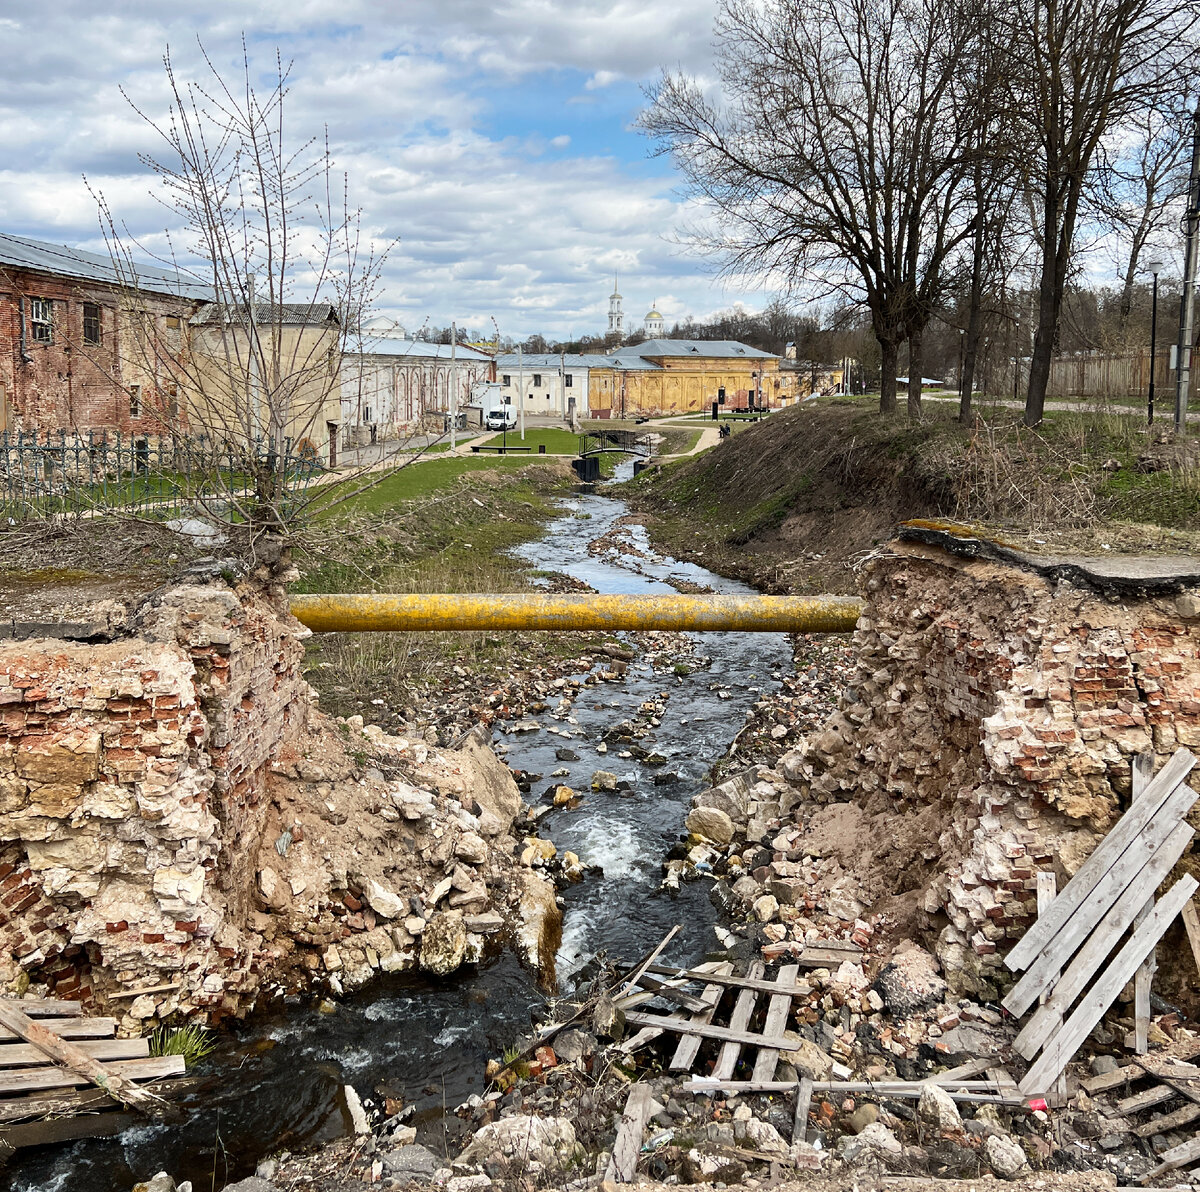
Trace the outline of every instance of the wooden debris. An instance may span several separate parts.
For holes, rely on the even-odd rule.
[[[1138,1054],[1146,1054],[1149,1048],[1148,1039],[1150,1016],[1150,998],[1153,976],[1157,968],[1154,953],[1140,966],[1135,977],[1135,1049]],[[1135,801],[1142,796],[1153,774],[1154,754],[1150,749],[1135,757],[1132,767],[1132,796]],[[1141,926],[1153,908],[1153,892],[1139,910],[1133,922],[1135,929]]]
[[[771,995],[763,1031],[765,1035],[781,1035],[786,1028],[792,1001],[791,993],[782,992]],[[773,1079],[778,1062],[779,1051],[768,1047],[761,1047],[754,1063],[753,1080]],[[794,985],[799,965],[792,964],[781,967],[778,977],[778,983],[782,988]]]
[[[0,1095],[43,1091],[95,1083],[91,1077],[69,1069],[57,1067],[45,1067],[22,1070],[11,1070],[0,1073]],[[118,1083],[127,1088],[130,1081],[159,1079],[184,1073],[185,1065],[183,1056],[161,1056],[145,1059],[116,1061],[103,1067],[109,1083],[107,1089],[117,1100],[113,1086]],[[151,1093],[147,1093],[156,1112],[163,1100]],[[133,1086],[140,1093],[146,1092]]]
[[[791,1140],[793,1144],[806,1141],[807,1129],[807,1122],[813,1090],[813,1080],[805,1075],[800,1081],[797,1087],[797,1101]]]
[[[629,1184],[635,1179],[637,1162],[641,1149],[643,1131],[650,1114],[651,1092],[649,1085],[642,1083],[635,1083],[630,1090],[605,1176],[606,1180]]]
[[[706,985],[700,999],[705,1003],[706,1009],[693,1016],[693,1020],[701,1024],[710,1024],[723,993],[723,986],[715,979],[720,976],[726,976],[732,971],[732,965],[724,961],[719,971],[713,973],[713,983]],[[670,1071],[690,1071],[696,1059],[701,1043],[700,1037],[695,1035],[685,1035],[680,1040],[669,1066]]]
[[[634,1012],[626,1015],[626,1021],[631,1025],[660,1027],[670,1032],[715,1039],[725,1043],[733,1043],[739,1045],[763,1046],[786,1050],[793,1046],[793,1041],[783,1037],[770,1037],[747,1031],[705,1024],[686,1019]],[[793,1087],[792,1083],[787,1083],[787,1088]]]
[[[806,997],[811,991],[811,986],[801,983],[786,987],[780,983],[714,971],[706,972],[701,969],[686,970],[654,966],[650,966],[648,971],[657,974],[727,987],[743,989],[750,989],[767,994],[787,993],[794,997]]]
[[[68,1084],[91,1082],[121,1102],[144,1113],[157,1113],[163,1105],[163,1099],[136,1086],[132,1076],[102,1064],[78,1045],[59,1036],[31,1019],[15,1001],[0,998],[0,1024],[55,1061],[71,1069],[71,1074],[82,1079],[67,1080]],[[17,1079],[12,1075],[5,1075],[0,1086],[4,1091],[13,1091],[12,1080]],[[53,1084],[34,1084],[30,1088],[58,1087]],[[158,1071],[152,1075],[171,1075],[171,1071]],[[140,1064],[153,1061],[133,1061]]]
[[[721,1048],[713,1073],[716,1079],[727,1079],[732,1077],[743,1043],[757,1043],[757,1037],[747,1034],[747,1028],[757,1002],[759,994],[754,989],[742,988],[737,997],[727,1033],[727,1040]],[[749,965],[748,976],[751,980],[758,981],[762,979],[765,967],[761,961],[754,961]],[[780,1049],[788,1047],[785,1040]],[[709,1030],[714,1028],[704,1027]]]

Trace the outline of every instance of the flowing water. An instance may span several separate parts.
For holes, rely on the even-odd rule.
[[[266,1154],[338,1137],[350,1129],[341,1086],[351,1083],[363,1097],[397,1096],[415,1105],[419,1140],[438,1152],[444,1146],[445,1112],[485,1088],[484,1066],[531,1026],[531,1012],[543,1002],[531,978],[508,954],[437,983],[410,975],[384,978],[322,1015],[309,997],[226,1032],[216,1053],[195,1070],[207,1079],[183,1101],[184,1124],[134,1127],[113,1138],[22,1154],[8,1169],[18,1192],[123,1192],[162,1169],[203,1189],[242,1177]],[[706,667],[681,676],[635,659],[622,680],[583,689],[570,714],[577,723],[542,717],[540,730],[505,736],[509,766],[547,776],[534,787],[533,802],[556,780],[584,793],[578,807],[550,812],[540,832],[602,870],[564,892],[564,930],[558,965],[560,981],[598,950],[628,961],[650,949],[675,923],[683,926],[669,952],[671,960],[696,961],[715,947],[707,882],[686,883],[678,893],[661,890],[662,859],[681,834],[688,804],[743,722],[746,710],[792,664],[788,641],[782,634],[696,634]],[[588,547],[627,511],[621,501],[584,493],[522,555],[541,569],[564,572],[604,593],[670,592],[669,577],[731,593],[751,590],[693,565],[665,559],[653,552],[640,525],[621,530],[638,553],[590,553]],[[669,695],[660,725],[639,743],[667,757],[659,770],[596,749],[604,732],[665,691]],[[629,788],[617,794],[590,793],[591,774],[598,769],[613,771]],[[654,773],[677,773],[679,782],[655,785]],[[555,751],[565,747],[579,755],[579,761],[559,761]],[[548,776],[564,766],[570,773],[555,780]]]

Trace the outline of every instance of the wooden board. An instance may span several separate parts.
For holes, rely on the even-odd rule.
[[[82,1002],[76,1001],[48,998],[25,999],[9,998],[0,998],[0,1000],[16,1006],[21,1012],[32,1018],[63,1017],[72,1017],[82,1015]]]
[[[1125,892],[1083,943],[1047,997],[1045,1002],[1023,1027],[1014,1043],[1015,1050],[1029,1060],[1042,1048],[1123,935],[1142,911],[1147,896],[1152,901],[1155,892],[1187,848],[1194,831],[1186,824],[1180,824],[1153,855]],[[1017,1014],[1024,1011],[1009,1005],[1010,1000],[1025,1005],[1026,997],[1016,998],[1020,985],[1028,983],[1032,989],[1034,974],[1044,975],[1046,967],[1056,962],[1049,951],[1030,968],[1005,1001],[1006,1008]]]
[[[101,1088],[88,1087],[0,1100],[0,1123],[11,1123],[48,1117],[64,1117],[82,1113],[93,1114],[121,1107],[119,1102],[109,1097]],[[199,1077],[174,1077],[169,1079],[146,1083],[141,1087],[159,1096],[178,1095],[199,1086]]]
[[[1200,918],[1193,902],[1189,901],[1182,912],[1182,916],[1197,972],[1200,974]]]
[[[1176,1111],[1136,1127],[1133,1133],[1140,1138],[1148,1138],[1160,1133],[1167,1133],[1200,1118],[1200,1104],[1189,1103]]]
[[[135,1039],[97,1039],[80,1041],[78,1045],[88,1055],[95,1059],[104,1061],[143,1058],[149,1056],[150,1039],[146,1037]],[[30,1044],[13,1042],[0,1045],[0,1069],[45,1064],[47,1058],[44,1052]]]
[[[657,997],[695,1012],[702,1011],[707,1008],[700,998],[687,993],[666,981],[662,981],[643,972],[638,979],[638,983],[643,989],[653,993]]]
[[[758,992],[752,989],[743,988],[738,994],[730,1020],[729,1031],[733,1034],[745,1034],[759,996]],[[744,1039],[731,1037],[722,1045],[712,1075],[719,1079],[729,1079],[733,1075]],[[748,966],[748,976],[753,980],[760,980],[765,970],[764,964],[760,961],[755,961]]]
[[[1151,952],[1198,886],[1197,880],[1189,875],[1180,879],[1156,905],[1150,916],[1139,930],[1135,932],[1080,1002],[1077,1008],[1054,1036],[1019,1085],[1025,1096],[1037,1096],[1045,1093],[1145,958]]]
[[[1151,897],[1175,861],[1166,862],[1174,851],[1176,861],[1193,835],[1188,824],[1169,820],[1165,815],[1154,822],[1083,900],[1069,923],[1030,965],[1027,971],[1003,1000],[1002,1006],[1017,1017],[1031,1006],[1067,958],[1079,951],[1094,955],[1101,948],[1099,960],[1103,959],[1115,944],[1120,931],[1113,935],[1110,923],[1119,919],[1127,927],[1146,899]],[[1070,885],[1051,905],[1048,915],[1070,889]],[[1190,787],[1183,787],[1187,794],[1185,801],[1197,798]],[[1162,874],[1154,881],[1150,874]]]
[[[1170,1070],[1166,1065],[1185,1062],[1200,1056],[1200,1040],[1195,1040],[1180,1048],[1177,1053],[1168,1056],[1154,1057],[1134,1063],[1128,1063],[1111,1072],[1083,1079],[1080,1084],[1083,1089],[1090,1094],[1102,1093],[1147,1075],[1157,1076],[1160,1068],[1166,1071]]]
[[[70,1070],[54,1067],[44,1067],[25,1071],[11,1070],[0,1073],[0,1096],[86,1085],[90,1083],[88,1078]],[[106,1066],[109,1070],[130,1080],[151,1080],[181,1074],[185,1067],[183,1056],[163,1056],[146,1059],[116,1061]]]
[[[1162,1153],[1159,1157],[1161,1161],[1159,1166],[1139,1178],[1137,1184],[1145,1184],[1158,1176],[1187,1165],[1200,1158],[1200,1135]]]
[[[813,1092],[813,1080],[805,1075],[800,1081],[797,1088],[797,1100],[791,1140],[793,1144],[806,1141],[808,1116]]]
[[[670,1071],[690,1071],[696,1059],[701,1043],[700,1037],[690,1035],[681,1037],[669,1066]],[[701,996],[707,1006],[706,1010],[693,1016],[695,1022],[702,1024],[710,1024],[724,992],[724,987],[716,982],[706,986]],[[726,975],[732,970],[732,965],[727,962],[722,966]]]
[[[812,986],[804,982],[800,982],[787,989],[777,983],[762,979],[753,979],[747,976],[739,976],[727,971],[723,972],[719,971],[706,972],[701,968],[687,970],[650,966],[647,971],[661,975],[684,978],[700,983],[720,985],[727,988],[752,989],[758,992],[772,994],[786,992],[795,997],[807,997],[812,991]],[[723,967],[728,970],[731,966],[726,963]]]
[[[771,994],[763,1030],[766,1035],[782,1035],[786,1028],[792,1000],[791,995],[787,993]],[[754,1064],[752,1080],[764,1080],[773,1079],[778,1062],[779,1051],[771,1048],[760,1048]],[[798,966],[794,964],[781,967],[777,980],[781,986],[790,986],[794,984],[798,971]]]
[[[1166,1085],[1156,1085],[1132,1095],[1119,1102],[1116,1107],[1116,1111],[1123,1116],[1134,1114],[1158,1104],[1176,1098],[1180,1095],[1177,1091]]]
[[[140,1115],[126,1112],[92,1113],[69,1117],[0,1126],[0,1148],[7,1146],[16,1149],[33,1146],[42,1146],[87,1138],[110,1137],[121,1133],[132,1126],[145,1121]]]
[[[1176,796],[1176,788],[1181,785],[1196,764],[1196,759],[1188,750],[1180,748],[1151,781],[1143,795],[1100,842],[1048,910],[1047,914],[1036,921],[1004,959],[1010,971],[1023,970],[1045,949],[1073,916],[1077,909],[1131,845],[1135,844],[1147,826],[1175,794],[1175,804],[1184,801],[1186,796]],[[1191,791],[1191,798],[1179,813],[1168,812],[1171,827],[1186,814],[1197,795]]]
[[[66,1039],[108,1038],[116,1034],[116,1019],[109,1017],[86,1018],[82,1017],[44,1018],[39,1020],[43,1026]],[[20,1037],[14,1032],[0,1025],[0,1042],[15,1040]]]
[[[780,1050],[791,1049],[795,1041],[782,1037],[772,1037],[741,1030],[686,1021],[676,1021],[659,1016],[635,1012],[627,1016],[627,1022],[639,1026],[661,1026],[669,1032],[691,1035],[744,1045],[773,1047]],[[789,1089],[794,1088],[794,1082],[787,1082],[784,1088]]]
[[[1157,967],[1153,952],[1135,974],[1135,997],[1134,1002],[1135,1024],[1135,1052],[1143,1055],[1148,1052],[1148,1034],[1150,1019],[1150,998],[1153,976]],[[1154,751],[1147,750],[1134,759],[1132,766],[1132,796],[1135,801],[1141,797],[1153,775]],[[1134,928],[1141,926],[1153,908],[1153,894],[1143,905],[1134,920]]]
[[[610,1161],[605,1174],[605,1180],[631,1184],[635,1178],[637,1161],[641,1150],[642,1136],[650,1111],[651,1093],[649,1085],[644,1083],[635,1083],[631,1088],[616,1136]]]

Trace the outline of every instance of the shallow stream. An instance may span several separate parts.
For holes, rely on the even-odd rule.
[[[197,1191],[222,1184],[252,1173],[260,1156],[342,1136],[350,1127],[341,1087],[348,1083],[376,1103],[386,1094],[416,1105],[417,1140],[441,1152],[446,1112],[485,1088],[484,1066],[530,1027],[531,1013],[543,1000],[529,974],[509,955],[437,982],[411,976],[387,977],[340,1001],[335,1013],[321,1014],[313,997],[252,1019],[222,1036],[220,1047],[194,1071],[207,1078],[184,1102],[184,1124],[134,1127],[114,1137],[21,1154],[7,1168],[18,1192],[124,1192],[161,1169],[194,1182]],[[585,795],[577,807],[549,812],[539,831],[602,870],[564,892],[565,922],[558,966],[560,982],[598,950],[628,961],[650,949],[675,923],[683,926],[668,954],[672,961],[696,961],[715,947],[707,882],[685,884],[677,894],[660,889],[663,856],[680,836],[688,804],[743,723],[746,711],[792,663],[789,643],[783,634],[697,634],[697,652],[711,662],[684,675],[634,659],[622,680],[583,689],[567,720],[538,716],[540,729],[502,736],[509,766],[545,776],[529,797],[537,805],[547,787],[560,781]],[[751,591],[742,584],[655,554],[641,526],[625,526],[620,533],[636,552],[589,553],[588,544],[606,534],[627,511],[622,503],[602,495],[580,494],[540,538],[520,550],[540,570],[564,572],[605,593],[669,592],[668,578],[731,593]],[[605,732],[621,720],[646,718],[639,708],[665,691],[669,697],[659,725],[638,743],[666,757],[658,768],[596,750]],[[590,792],[591,775],[601,769],[613,772],[629,786],[617,795]],[[677,774],[678,782],[655,784],[654,775]],[[564,748],[578,755],[578,762],[555,757]]]

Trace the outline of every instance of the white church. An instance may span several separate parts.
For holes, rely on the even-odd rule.
[[[624,340],[626,332],[623,308],[623,296],[618,292],[616,276],[614,278],[614,290],[609,299],[608,333]],[[652,308],[645,316],[643,322],[643,331],[648,339],[654,339],[662,336],[664,329],[664,318],[656,308]]]

